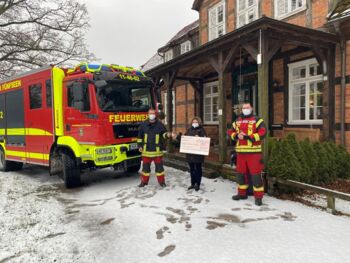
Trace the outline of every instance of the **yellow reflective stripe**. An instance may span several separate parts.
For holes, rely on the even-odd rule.
[[[52,72],[52,80],[53,88],[52,86],[54,103],[53,103],[55,131],[55,135],[59,136],[63,136],[64,135],[63,114],[63,81],[65,77],[65,74],[63,70],[57,67],[53,67]]]
[[[254,153],[254,152],[258,153],[262,151],[260,147],[260,149],[242,148],[244,149],[236,149],[236,152],[239,153]]]
[[[248,185],[238,185],[238,189],[240,189],[244,190],[248,189]]]
[[[5,135],[6,131],[7,133],[7,135],[18,136],[23,136],[27,135],[34,136],[32,135],[43,136],[52,136],[52,133],[49,132],[45,130],[33,128],[10,128],[6,129],[0,129],[0,135]]]
[[[26,157],[30,158],[35,159],[49,160],[49,154],[37,153],[27,152],[15,151],[7,150],[6,152],[6,156],[7,155],[18,157],[24,158]]]
[[[150,173],[148,173],[142,172],[142,175],[145,176],[150,176]]]
[[[232,125],[232,126],[235,130],[236,127],[236,124],[237,123],[233,122]]]
[[[148,134],[145,134],[144,137],[144,149],[142,150],[146,151],[148,136]]]
[[[253,134],[255,141],[260,141],[260,137],[259,134],[255,133]]]
[[[156,176],[164,176],[165,173],[163,172],[159,173],[156,173]]]
[[[235,140],[236,134],[235,132],[231,134],[231,139],[234,140]]]
[[[141,139],[137,139],[137,140],[138,143],[142,143],[143,140]]]
[[[264,191],[264,187],[253,187],[253,190],[257,192],[263,192]]]
[[[148,134],[145,134],[144,137],[144,142],[147,143],[148,138]]]
[[[155,140],[156,145],[159,144],[159,134],[156,134],[156,142]]]
[[[259,119],[259,120],[256,124],[256,128],[258,128],[263,121],[263,119]]]
[[[147,152],[143,151],[142,154],[142,156],[147,157],[158,157],[163,155],[163,153],[161,152]]]

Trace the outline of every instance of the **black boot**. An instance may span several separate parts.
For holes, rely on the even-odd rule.
[[[244,200],[248,198],[247,195],[243,196],[238,194],[233,196],[232,195],[232,199],[236,201],[240,200]]]
[[[199,191],[200,187],[199,184],[195,184],[194,189],[195,187],[195,191]]]
[[[190,185],[188,188],[188,190],[194,189],[195,188],[194,185]]]
[[[166,184],[163,182],[164,183],[159,183],[160,186],[164,188],[165,186],[166,188]]]
[[[255,201],[255,205],[260,206],[262,205],[262,199],[260,198],[256,198]]]
[[[142,182],[137,186],[141,188],[142,187],[146,186],[147,184],[143,182]]]

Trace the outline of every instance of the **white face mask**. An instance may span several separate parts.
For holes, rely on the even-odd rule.
[[[149,114],[149,120],[153,121],[154,120],[156,119],[156,115],[154,114]]]
[[[251,114],[252,113],[252,109],[242,109],[243,115],[247,116]]]
[[[199,124],[197,123],[192,123],[192,127],[195,128],[199,127]]]

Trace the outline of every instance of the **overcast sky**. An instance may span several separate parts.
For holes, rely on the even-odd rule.
[[[91,20],[91,26],[90,31],[87,37],[87,42],[91,51],[99,58],[101,63],[112,63],[121,65],[132,66],[138,68],[156,53],[157,49],[167,43],[178,31],[198,18],[198,13],[191,9],[194,0],[82,0],[87,6]]]

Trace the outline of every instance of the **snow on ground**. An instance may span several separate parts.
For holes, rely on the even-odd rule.
[[[202,189],[198,192],[187,190],[189,174],[170,168],[166,168],[168,186],[163,189],[159,187],[153,176],[147,188],[137,188],[138,176],[115,176],[111,170],[103,170],[90,174],[83,174],[87,185],[73,190],[63,190],[61,181],[55,177],[49,177],[47,170],[29,165],[23,171],[12,173],[0,173],[0,263],[9,262],[150,262],[302,262],[347,262],[350,239],[350,218],[345,216],[335,216],[320,210],[289,201],[284,201],[269,197],[264,198],[265,205],[259,208],[253,204],[253,198],[239,202],[231,200],[234,184],[224,179],[203,179]],[[344,203],[347,209],[350,209],[350,203]]]

